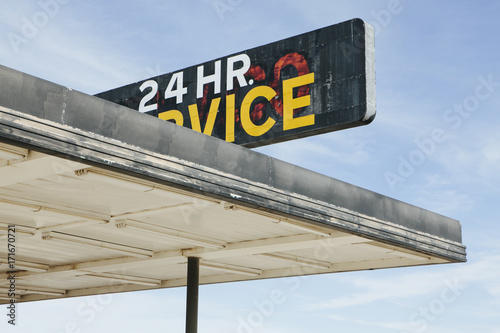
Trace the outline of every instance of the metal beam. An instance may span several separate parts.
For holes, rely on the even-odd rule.
[[[146,232],[154,233],[155,234],[178,241],[186,242],[196,246],[200,246],[209,248],[220,249],[224,248],[226,243],[220,240],[215,239],[186,232],[165,227],[142,222],[137,221],[125,220],[116,220],[116,227],[121,228],[128,228]]]
[[[41,234],[52,231],[58,231],[70,229],[74,228],[78,228],[91,225],[100,224],[104,224],[108,223],[106,221],[98,220],[84,220],[80,221],[77,221],[52,225],[36,228],[36,232],[40,234]]]
[[[172,187],[138,178],[99,168],[94,167],[90,168],[86,168],[75,171],[75,175],[82,178],[84,180],[106,184],[116,188],[134,191],[151,193],[171,199],[174,198],[180,201],[192,200],[193,197],[202,198],[199,196],[194,195],[191,193],[187,194],[180,190]],[[208,202],[218,202],[207,198],[203,199]]]
[[[367,249],[370,251],[374,251],[388,254],[392,256],[406,258],[414,260],[423,261],[427,261],[432,258],[428,255],[422,254],[420,255],[408,253],[398,249],[395,247],[384,244],[380,244],[375,242],[368,242],[361,244],[356,244],[355,247],[362,247]]]
[[[33,236],[36,232],[35,228],[34,228],[12,224],[10,223],[0,222],[0,240],[7,239],[8,235],[9,226],[11,225],[15,225],[15,230],[16,236],[22,235],[25,236]]]
[[[51,296],[63,296],[66,292],[66,290],[51,289],[45,288],[41,288],[29,286],[16,286],[16,293],[23,295],[28,294],[33,294]],[[0,287],[0,293],[6,294],[8,292],[9,288],[4,288]]]
[[[224,249],[213,251],[206,251],[200,252],[199,249],[187,250],[184,252],[188,256],[192,254],[206,260],[213,260],[217,259],[266,253],[281,252],[325,246],[339,246],[343,244],[361,243],[369,240],[356,236],[346,236],[326,238],[315,234],[302,234],[298,235],[278,237],[259,240],[246,241],[227,244]]]
[[[49,270],[50,266],[48,265],[18,260],[16,258],[15,262],[14,267],[15,265],[15,270],[24,270],[32,272],[46,272]],[[0,260],[0,266],[6,264],[4,265],[8,265],[9,261],[7,257],[1,257]],[[13,269],[8,269],[11,270]]]
[[[324,261],[308,258],[292,255],[291,255],[284,253],[267,253],[263,254],[260,254],[263,256],[296,263],[296,264],[324,269],[329,269],[331,265],[331,263]]]
[[[37,179],[64,174],[71,173],[86,166],[85,164],[59,158],[34,151],[30,151],[29,155],[22,155],[22,153],[18,156],[24,156],[23,158],[19,157],[22,163],[2,167],[2,176],[0,179],[0,187],[4,187]],[[0,159],[2,155],[0,145]]]
[[[199,262],[201,266],[211,269],[232,273],[243,275],[258,276],[262,275],[262,270],[254,268],[246,267],[235,265],[221,263],[210,261],[203,261]]]
[[[22,209],[31,213],[38,214],[36,213],[48,212],[63,215],[68,217],[95,221],[107,223],[109,220],[109,215],[102,214],[90,212],[75,208],[73,209],[66,207],[58,206],[43,202],[37,202],[20,198],[17,198],[12,196],[0,195],[0,205],[5,205],[17,208],[18,209]]]
[[[366,242],[371,241],[357,236],[345,235],[327,238],[312,234],[297,235],[282,237],[277,237],[253,241],[249,241],[229,243],[222,249],[209,249],[200,247],[187,250],[170,250],[153,253],[151,257],[123,257],[84,262],[71,265],[66,265],[51,267],[48,272],[44,273],[20,272],[18,276],[47,275],[65,273],[69,271],[88,270],[97,270],[102,269],[111,270],[120,268],[125,265],[129,268],[135,268],[144,265],[149,265],[153,264],[160,265],[176,264],[186,262],[186,258],[195,256],[205,260],[214,260],[238,256],[277,252],[282,252],[301,249],[319,247],[332,247],[356,243]],[[0,273],[0,278],[5,277]]]
[[[130,246],[108,242],[100,240],[67,234],[56,232],[50,232],[42,234],[42,239],[47,240],[57,240],[70,242],[99,248],[103,248],[108,250],[115,251],[127,254],[136,257],[141,258],[145,258],[150,257],[154,254],[152,250],[138,248]]]
[[[161,280],[141,277],[131,276],[121,274],[107,273],[85,272],[77,277],[90,277],[103,279],[117,281],[124,283],[133,284],[143,285],[153,287],[161,285]]]
[[[29,151],[28,149],[18,147],[14,146],[4,143],[0,143],[0,159],[3,159],[8,161],[9,162],[16,161],[20,161],[24,160],[28,157]]]
[[[124,220],[129,219],[133,219],[150,216],[158,215],[166,213],[171,211],[174,209],[181,207],[192,205],[190,201],[189,203],[183,203],[170,206],[161,207],[157,208],[149,209],[133,212],[128,212],[123,214],[113,215],[111,217],[111,221]]]

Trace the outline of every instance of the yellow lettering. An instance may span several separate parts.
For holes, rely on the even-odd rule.
[[[171,110],[169,111],[168,111],[160,113],[158,117],[163,120],[167,120],[166,121],[170,120],[174,120],[176,125],[183,126],[184,119],[182,114],[180,111],[176,110]]]
[[[300,76],[283,81],[283,129],[284,131],[306,126],[313,125],[315,122],[315,114],[306,115],[301,117],[294,118],[293,110],[301,108],[310,105],[310,95],[300,96],[302,97],[293,98],[293,89],[304,85],[314,83],[314,73],[310,73],[305,75]]]
[[[212,100],[211,103],[207,119],[204,130],[203,129],[203,134],[209,135],[211,136],[215,122],[221,98],[219,97]],[[198,109],[197,104],[193,104],[188,106],[191,122],[192,129],[201,133],[202,132],[201,128],[201,124],[198,113]]]
[[[259,136],[265,133],[274,125],[276,121],[272,118],[268,118],[264,124],[260,125],[255,125],[252,121],[250,117],[250,109],[253,101],[258,97],[265,97],[268,101],[272,99],[276,94],[276,93],[271,87],[267,86],[258,86],[249,91],[243,100],[241,107],[241,123],[244,129],[249,135],[254,136]]]
[[[226,139],[224,139],[228,142],[234,142],[235,138],[235,98],[234,94],[230,94],[226,96]]]

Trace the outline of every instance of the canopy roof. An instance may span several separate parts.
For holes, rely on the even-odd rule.
[[[0,303],[8,303],[7,291],[9,287],[8,243],[15,245],[16,297],[19,302],[47,299],[181,286],[186,284],[186,263],[188,257],[200,257],[200,284],[337,272],[457,262],[465,261],[465,248],[462,244],[460,222],[287,163],[270,157],[126,108],[4,67],[0,68]],[[9,225],[15,225],[15,242],[8,240]]]

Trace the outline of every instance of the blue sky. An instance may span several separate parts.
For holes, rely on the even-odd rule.
[[[371,125],[265,147],[259,151],[339,179],[460,220],[463,226],[463,240],[468,249],[468,263],[335,274],[297,278],[202,286],[200,290],[200,332],[282,332],[293,333],[335,331],[340,332],[476,332],[499,333],[500,327],[500,227],[497,215],[500,183],[500,47],[497,24],[500,8],[499,1],[359,0],[269,0],[129,1],[22,0],[12,1],[0,0],[0,64],[91,94],[106,90],[357,17],[376,27],[377,117]],[[0,332],[183,332],[185,288],[163,290],[20,304],[18,311],[19,326],[12,328],[5,319],[0,320]],[[268,304],[274,291],[284,293],[279,303]],[[36,29],[26,29],[28,23],[38,22]]]

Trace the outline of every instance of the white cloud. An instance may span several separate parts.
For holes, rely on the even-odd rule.
[[[288,162],[294,164],[337,178],[344,178],[341,174],[352,172],[353,169],[360,168],[367,165],[371,157],[371,152],[368,146],[370,141],[368,132],[362,131],[349,130],[330,133],[312,137],[259,148],[255,150],[263,153]]]
[[[402,321],[398,322],[396,321],[392,322],[388,321],[384,322],[385,321],[376,321],[362,320],[357,318],[347,317],[335,314],[330,314],[326,316],[335,321],[340,321],[359,324],[364,326],[368,326],[381,328],[402,331],[407,330],[411,327],[407,321]]]
[[[380,301],[404,299],[409,300],[417,296],[438,297],[447,288],[456,289],[457,293],[464,294],[470,289],[479,288],[488,293],[494,299],[500,298],[500,271],[491,268],[500,266],[500,253],[495,254],[490,252],[485,258],[471,263],[453,265],[433,272],[426,270],[413,273],[391,274],[390,277],[376,278],[366,276],[350,278],[341,277],[337,278],[349,291],[351,287],[355,292],[348,293],[342,296],[333,298],[327,301],[308,304],[307,310],[322,310],[365,305]]]
[[[315,310],[339,308],[363,305],[381,300],[405,298],[433,293],[442,288],[443,277],[432,273],[418,273],[416,274],[408,274],[396,276],[392,278],[376,279],[370,279],[365,277],[346,279],[341,278],[342,283],[353,286],[357,292],[340,297],[334,298],[322,303],[312,304],[308,306],[308,310]]]
[[[500,149],[498,144],[500,141],[500,134],[495,126],[484,124],[481,132],[465,129],[459,134],[448,133],[449,138],[436,153],[434,157],[436,161],[445,168],[447,180],[448,184],[462,184],[480,186],[489,190],[497,190],[500,180]]]

